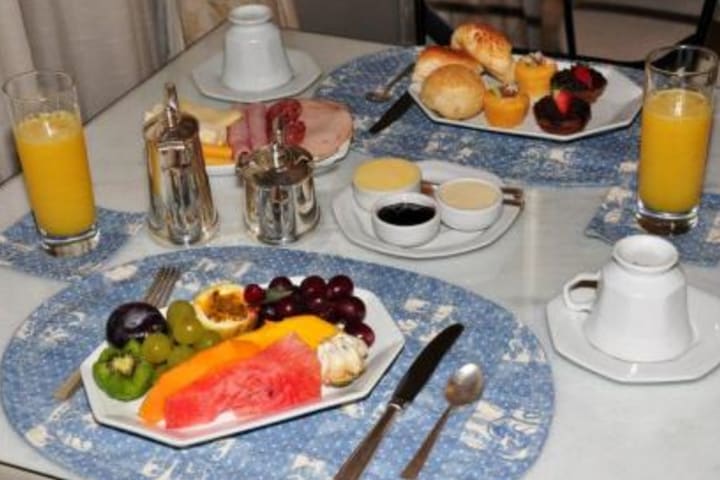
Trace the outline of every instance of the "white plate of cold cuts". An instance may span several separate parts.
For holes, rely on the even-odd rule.
[[[349,108],[343,103],[322,99],[299,98],[281,100],[277,102],[257,103],[239,106],[243,111],[242,121],[228,128],[228,143],[233,150],[233,158],[237,158],[240,151],[248,152],[266,145],[269,141],[268,119],[273,117],[270,113],[274,106],[279,104],[290,105],[294,103],[299,106],[300,113],[298,119],[303,135],[297,144],[313,155],[315,173],[321,173],[332,168],[348,154],[351,145],[353,130],[353,121]],[[214,176],[235,175],[235,163],[206,165],[207,173]],[[292,137],[295,126],[290,124],[290,136]]]

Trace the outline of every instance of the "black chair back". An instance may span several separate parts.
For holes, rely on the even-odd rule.
[[[416,45],[426,44],[427,38],[440,45],[449,45],[452,32],[452,28],[428,6],[425,0],[414,0],[416,32]],[[566,46],[567,52],[546,52],[555,57],[566,58],[583,61],[595,61],[637,68],[643,68],[644,60],[640,59],[627,61],[578,55],[577,48],[574,9],[577,2],[573,0],[562,0],[563,8],[563,23],[565,30]],[[720,47],[720,32],[712,32],[714,14],[719,0],[704,0],[696,24],[694,33],[676,43],[699,45],[707,45],[709,41],[715,41]],[[629,12],[636,15],[646,13],[644,9],[635,7]],[[597,2],[592,2],[592,6],[601,10],[604,4]],[[606,4],[608,8],[619,8],[616,4]],[[515,51],[522,53],[526,49],[515,49]]]
[[[644,68],[644,60],[642,59],[627,61],[623,61],[578,55],[576,43],[575,22],[574,12],[575,0],[563,0],[563,17],[566,39],[567,57],[585,61],[599,61],[607,63],[612,63],[637,68]],[[697,19],[695,31],[689,36],[677,42],[679,44],[706,45],[711,25],[712,25],[715,11],[717,6],[717,0],[704,0],[700,14]],[[600,5],[595,5],[596,9]]]

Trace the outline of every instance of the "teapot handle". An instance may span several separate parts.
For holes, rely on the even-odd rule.
[[[597,289],[597,285],[600,278],[600,273],[598,272],[593,273],[585,272],[577,275],[563,286],[563,299],[565,304],[568,309],[576,311],[585,311],[589,312],[591,310],[594,303],[594,299],[589,301],[579,302],[572,299],[571,291],[579,284],[583,282],[596,283],[595,289]]]

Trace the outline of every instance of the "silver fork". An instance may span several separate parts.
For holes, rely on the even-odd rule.
[[[374,90],[370,91],[365,94],[365,98],[369,101],[379,103],[388,101],[391,97],[390,93],[394,85],[413,70],[415,63],[412,63],[408,65],[384,85],[380,85]]]
[[[146,291],[142,300],[157,307],[164,306],[170,296],[175,284],[181,275],[181,271],[178,268],[170,266],[162,266],[156,273],[153,281]],[[71,397],[81,384],[81,377],[80,370],[76,368],[62,383],[53,393],[53,397],[59,401],[63,401]]]

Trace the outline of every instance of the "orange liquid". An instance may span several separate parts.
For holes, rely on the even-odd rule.
[[[23,169],[26,186],[36,221],[39,227],[50,235],[63,237],[80,234],[88,230],[95,221],[95,210],[93,193],[82,126],[79,118],[76,114],[66,111],[56,111],[37,115],[24,120],[15,126],[14,132],[17,149]]]
[[[645,101],[642,114],[641,147],[638,177],[640,198],[646,207],[655,211],[680,214],[690,211],[694,206],[698,205],[702,191],[712,117],[712,107],[708,99],[699,93],[680,89],[671,89],[653,92]]]

